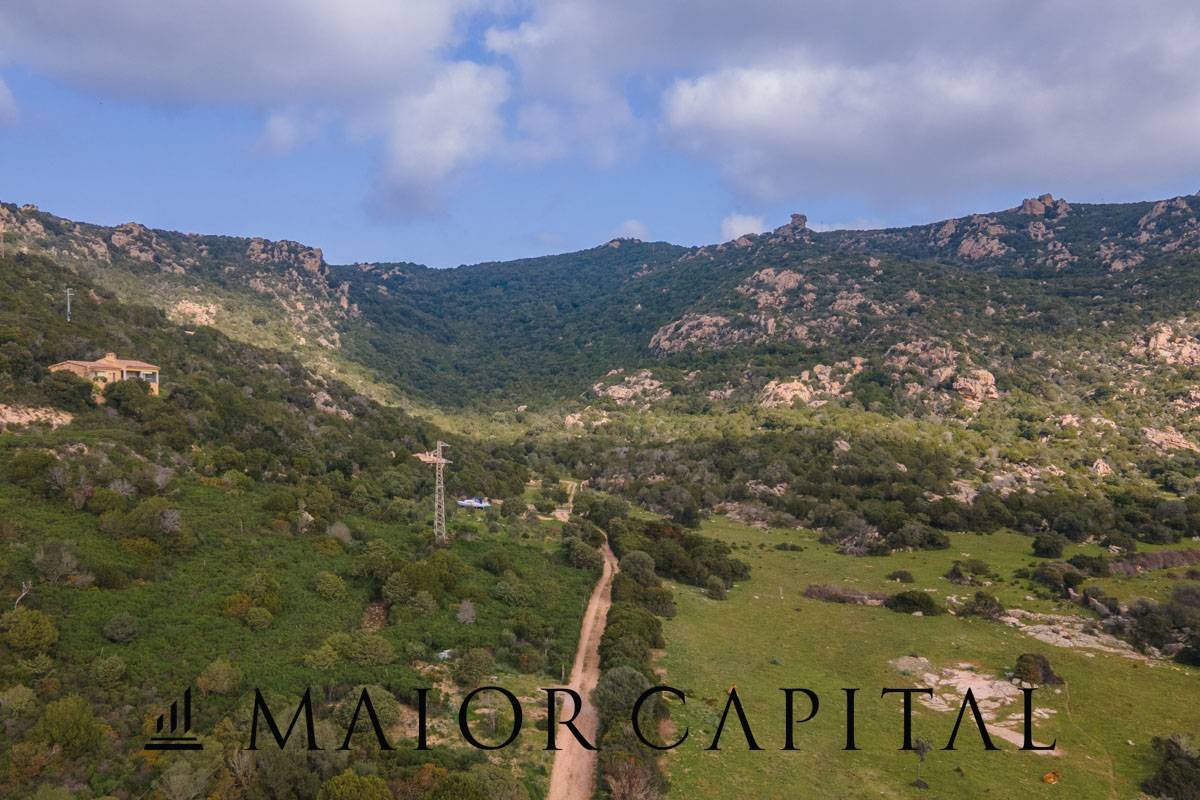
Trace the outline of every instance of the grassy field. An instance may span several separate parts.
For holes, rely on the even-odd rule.
[[[674,724],[690,729],[690,740],[667,757],[672,798],[913,797],[1033,797],[1122,798],[1138,796],[1137,784],[1153,769],[1150,737],[1200,729],[1200,671],[1169,663],[1148,663],[1119,656],[1051,646],[1000,623],[951,616],[913,617],[874,607],[842,605],[807,599],[801,594],[811,582],[893,592],[900,587],[883,576],[899,568],[913,572],[915,589],[936,588],[935,597],[972,592],[941,577],[955,559],[968,555],[986,560],[1002,580],[989,588],[1008,607],[1067,613],[1069,606],[1033,596],[1025,582],[1012,580],[1012,572],[1032,561],[1027,536],[954,534],[950,550],[896,554],[879,559],[840,556],[808,532],[756,530],[719,517],[704,524],[703,532],[729,542],[752,567],[752,579],[733,588],[725,602],[710,601],[693,587],[674,586],[679,614],[664,627],[669,648],[660,661],[667,683],[687,691],[687,707],[673,706]],[[934,670],[969,662],[977,672],[1002,677],[1022,652],[1043,653],[1066,682],[1062,688],[1035,691],[1036,705],[1056,712],[1034,726],[1039,742],[1057,737],[1059,756],[1031,754],[997,738],[998,752],[984,752],[968,712],[954,752],[943,751],[956,715],[914,705],[914,736],[927,738],[935,747],[921,770],[930,790],[912,788],[918,757],[901,751],[902,721],[900,696],[880,697],[880,688],[922,685],[919,678],[903,676],[887,662],[900,656],[919,655],[932,661]],[[782,687],[807,687],[817,692],[823,704],[815,719],[796,728],[796,752],[779,752],[783,739]],[[732,715],[719,752],[706,752],[731,684],[736,684],[763,752],[749,752]],[[843,752],[845,718],[842,687],[859,687],[856,718],[859,752]],[[1139,592],[1138,578],[1108,587],[1121,596],[1161,593],[1162,576],[1150,576],[1150,592]],[[774,549],[781,541],[801,544],[801,552]],[[1057,785],[1042,781],[1049,771],[1060,773]],[[797,706],[799,718],[808,710],[802,695]]]

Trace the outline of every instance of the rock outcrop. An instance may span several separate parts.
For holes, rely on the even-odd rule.
[[[953,388],[959,395],[967,407],[973,410],[979,409],[986,400],[995,399],[1000,397],[996,388],[994,375],[986,369],[974,369],[956,378],[953,384]]]

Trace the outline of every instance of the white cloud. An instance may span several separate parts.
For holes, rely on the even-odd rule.
[[[647,225],[638,219],[632,218],[624,221],[613,231],[613,238],[630,238],[644,241],[648,241],[650,237],[650,233]]]
[[[713,159],[737,187],[752,198],[775,199],[797,194],[858,196],[881,200],[920,197],[952,187],[964,190],[976,182],[1059,187],[1063,182],[1085,191],[1130,179],[1161,182],[1185,170],[1200,170],[1200,152],[1183,144],[1200,136],[1200,85],[1177,87],[1173,103],[1107,85],[1084,87],[1073,81],[1055,83],[1017,65],[947,64],[932,59],[870,68],[801,62],[786,66],[729,69],[675,82],[663,95],[664,122],[674,139],[689,151]]]
[[[314,139],[331,121],[341,121],[349,138],[381,143],[380,194],[391,206],[411,210],[432,208],[442,184],[498,147],[505,134],[497,111],[509,94],[502,70],[449,59],[446,54],[459,44],[470,13],[484,10],[487,0],[238,0],[184,0],[168,3],[145,0],[46,0],[38,3],[7,4],[0,12],[0,49],[7,62],[24,64],[89,90],[139,102],[173,105],[238,105],[264,113],[264,125],[255,147],[263,153],[284,154]]]
[[[320,135],[324,122],[323,114],[300,111],[298,112],[271,112],[265,121],[257,145],[260,151],[270,155],[286,155],[308,143]]]
[[[387,118],[385,164],[386,200],[403,208],[427,212],[438,206],[444,184],[460,170],[482,160],[494,150],[503,134],[503,124],[498,109],[507,100],[510,90],[506,73],[499,68],[485,67],[469,62],[461,62],[450,67],[426,90],[400,98],[393,103]]]
[[[10,90],[4,81],[0,80],[0,125],[6,125],[14,123],[18,118],[18,112],[16,104],[12,94]]]
[[[336,101],[394,91],[396,85],[421,78],[436,69],[446,48],[457,42],[461,15],[479,7],[477,0],[303,0],[177,0],[169,3],[152,0],[43,0],[37,3],[8,3],[0,12],[0,50],[7,60],[27,64],[82,85],[129,97],[177,103],[204,102],[240,102],[272,106],[317,98]]]
[[[303,123],[317,109],[328,109],[333,122],[381,147],[381,190],[415,209],[470,167],[492,158],[529,166],[569,157],[609,165],[642,146],[676,148],[717,166],[747,205],[833,195],[867,215],[901,202],[960,206],[975,189],[1090,194],[1154,189],[1200,172],[1200,8],[1191,0],[1135,5],[1116,0],[1063,0],[1014,10],[1011,0],[879,2],[872,0],[708,0],[680,14],[676,4],[625,0],[318,0],[42,0],[0,7],[0,48],[5,64],[18,64],[89,90],[142,102],[245,107],[265,115],[261,147],[278,153],[301,145],[317,133]],[[486,65],[462,60],[482,48],[492,60]],[[11,98],[0,92],[0,114],[13,114]]]
[[[721,233],[722,241],[729,241],[750,233],[760,233],[767,229],[764,217],[737,213],[731,213],[724,218],[721,223]]]

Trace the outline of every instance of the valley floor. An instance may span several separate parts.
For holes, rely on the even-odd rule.
[[[734,587],[725,602],[710,601],[696,588],[674,585],[678,615],[665,624],[664,682],[687,691],[687,705],[671,707],[675,727],[689,729],[689,740],[667,756],[672,798],[794,798],[819,794],[829,797],[1027,797],[1122,798],[1137,796],[1139,783],[1155,768],[1150,738],[1200,729],[1200,675],[1194,668],[1122,654],[1048,644],[1004,623],[952,616],[914,617],[875,607],[820,602],[802,596],[808,584],[837,584],[890,593],[903,588],[931,589],[939,600],[973,592],[941,577],[955,559],[968,555],[988,561],[1003,579],[988,587],[1006,606],[1042,613],[1074,614],[1071,606],[1033,598],[1024,584],[1011,579],[1012,570],[1029,563],[1029,538],[1010,534],[952,534],[950,550],[898,553],[878,559],[840,556],[809,532],[753,529],[721,517],[704,524],[703,532],[726,541],[751,567],[751,579]],[[1035,691],[1035,707],[1049,712],[1033,724],[1038,742],[1057,738],[1057,756],[1027,753],[993,733],[999,752],[984,752],[968,711],[954,752],[944,751],[965,686],[973,686],[994,732],[993,718],[1020,731],[1021,696],[1001,697],[1018,654],[1043,653],[1066,684]],[[880,698],[881,687],[929,686],[932,678],[950,706],[932,707],[914,701],[913,736],[926,738],[934,747],[920,771],[929,793],[911,787],[919,763],[915,753],[899,751],[902,737],[901,697]],[[779,752],[783,742],[783,687],[808,687],[819,695],[822,705],[814,720],[796,726],[796,752]],[[762,752],[749,752],[732,711],[718,752],[707,751],[730,688],[735,683]],[[856,718],[859,752],[843,752],[845,729],[844,687],[859,687]],[[883,577],[897,568],[912,571],[916,582],[904,588]],[[808,703],[797,695],[797,719],[807,715]],[[775,549],[783,541],[801,545],[800,552]],[[1133,597],[1139,577],[1122,587]]]

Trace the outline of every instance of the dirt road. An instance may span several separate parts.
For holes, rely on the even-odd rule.
[[[585,707],[574,722],[589,742],[596,744],[599,720],[588,698],[598,682],[600,671],[599,648],[611,602],[611,582],[618,568],[615,556],[605,541],[601,549],[604,560],[601,576],[594,588],[581,624],[580,638],[568,685],[584,699]],[[597,753],[583,748],[565,728],[560,728],[557,740],[559,747],[552,766],[547,800],[590,800],[593,791]],[[565,718],[569,717],[571,709],[567,707],[559,713]]]

